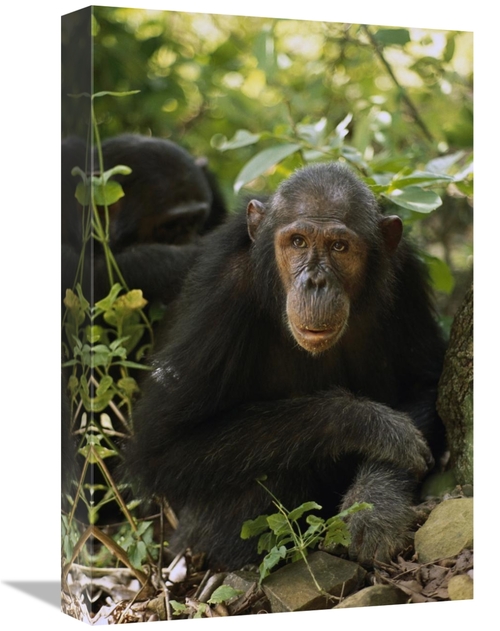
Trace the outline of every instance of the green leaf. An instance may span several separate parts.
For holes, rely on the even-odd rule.
[[[450,34],[447,36],[447,40],[444,52],[443,53],[443,61],[450,62],[454,56],[455,50],[455,34]]]
[[[377,41],[384,46],[397,45],[403,46],[407,43],[411,41],[410,34],[408,29],[400,28],[389,28],[385,29],[378,29],[374,36]]]
[[[175,600],[169,600],[169,603],[173,610],[173,614],[176,615],[180,615],[186,612],[188,608],[186,605]]]
[[[269,527],[267,520],[268,515],[262,515],[253,520],[248,520],[244,522],[241,529],[240,536],[243,539],[248,539],[252,537],[257,536],[266,531]]]
[[[234,190],[236,193],[245,185],[262,175],[269,169],[300,149],[300,145],[292,143],[267,148],[255,155],[243,168],[237,176],[234,186]]]
[[[112,354],[113,358],[119,357],[123,359],[126,359],[127,357],[127,352],[125,348],[123,347],[118,347],[118,348],[114,350]]]
[[[257,549],[259,555],[264,552],[268,552],[275,546],[277,542],[277,538],[275,534],[271,531],[267,531],[262,534],[259,538]]]
[[[113,384],[113,379],[111,376],[107,375],[100,380],[99,385],[96,391],[96,395],[99,396],[105,393]]]
[[[108,183],[107,182],[111,176],[118,174],[119,175],[128,175],[133,172],[130,167],[123,165],[116,165],[110,169],[103,172],[101,177],[104,183]]]
[[[259,567],[260,573],[260,581],[264,578],[269,575],[270,571],[286,557],[287,551],[285,546],[281,546],[279,549],[275,547],[264,558],[262,562]]]
[[[465,181],[460,181],[456,183],[456,186],[459,191],[464,195],[470,198],[473,194],[473,184],[471,181],[467,181],[463,180]]]
[[[79,382],[77,377],[75,375],[71,375],[68,380],[67,386],[70,391],[72,397],[75,395],[79,386]]]
[[[322,526],[325,524],[325,520],[322,518],[315,515],[308,515],[305,520],[309,525],[316,526]]]
[[[104,311],[108,311],[112,306],[119,294],[122,289],[122,287],[119,283],[115,283],[112,287],[108,295],[104,298],[96,303],[95,302],[95,307],[100,310]]]
[[[89,303],[82,297],[79,296],[69,289],[67,289],[65,295],[64,304],[75,323],[80,324],[85,320],[85,310],[89,307]]]
[[[90,359],[90,362],[84,361],[92,367],[101,366],[107,366],[111,360],[111,354],[108,348],[99,344],[99,347],[93,347],[93,353]]]
[[[244,593],[243,591],[234,589],[234,588],[228,585],[222,585],[215,590],[210,598],[207,602],[210,604],[216,604],[226,602],[231,599]]]
[[[198,603],[197,608],[198,606],[198,609],[195,614],[194,617],[195,618],[201,618],[203,614],[205,614],[207,609],[210,607],[205,603]]]
[[[146,329],[145,324],[133,324],[129,325],[126,321],[123,327],[123,332],[128,338],[126,342],[124,342],[122,350],[126,350],[128,355],[132,351],[142,338]]]
[[[113,352],[118,350],[124,342],[128,340],[128,336],[123,336],[125,337],[118,338],[113,341],[109,346],[110,348]]]
[[[284,515],[280,513],[276,513],[267,517],[267,522],[270,528],[274,533],[276,535],[282,534],[286,532],[290,531],[290,527]]]
[[[118,315],[123,315],[127,314],[131,311],[143,308],[147,303],[143,296],[142,290],[138,289],[134,289],[119,297],[115,301],[113,305],[114,310],[116,311]]]
[[[148,313],[150,323],[153,324],[153,323],[161,321],[165,315],[166,311],[166,307],[161,303],[155,302],[150,305]]]
[[[462,181],[466,179],[466,178],[470,178],[469,181],[472,185],[472,177],[474,170],[474,164],[471,160],[471,162],[465,166],[462,170],[454,175],[454,182],[457,183]]]
[[[140,391],[139,387],[135,379],[131,377],[126,377],[120,379],[117,383],[117,385],[124,393],[128,398],[132,398],[133,394]]]
[[[303,540],[306,542],[308,547],[312,547],[316,545],[320,535],[322,535],[325,530],[325,524],[324,520],[321,520],[317,522],[312,522],[307,529],[302,535]]]
[[[220,142],[216,143],[216,148],[221,151],[224,151],[243,147],[251,145],[256,143],[261,139],[261,134],[254,134],[247,130],[243,129],[238,129],[232,139],[230,140],[225,139]]]
[[[321,510],[321,506],[315,502],[307,502],[296,508],[289,513],[288,517],[290,521],[295,521],[301,518],[305,512],[313,510]],[[320,517],[316,519],[321,519]]]
[[[81,392],[87,395],[89,394],[89,387],[88,382],[84,375],[81,375],[80,380],[80,388]]]
[[[81,206],[85,207],[89,206],[91,199],[89,182],[85,181],[83,182],[79,182],[76,187],[75,192],[75,196],[78,201],[81,205]]]
[[[366,178],[365,180],[372,190],[372,191],[377,192],[382,191],[389,188],[392,180],[391,174],[387,173],[382,173],[380,174],[373,174],[371,178]],[[379,189],[376,188],[379,187]]]
[[[382,195],[391,201],[395,204],[404,208],[420,213],[429,213],[442,205],[442,200],[437,194],[432,191],[427,191],[417,186],[410,186],[404,189],[396,189],[387,194]]]
[[[94,177],[93,180],[93,196],[95,204],[99,206],[110,206],[124,196],[124,192],[121,184],[115,181],[109,181],[103,184],[102,179]]]
[[[323,545],[327,548],[336,544],[342,545],[348,548],[350,541],[350,533],[347,524],[340,520],[336,522],[331,524],[326,533]]]
[[[152,343],[146,343],[148,344],[144,344],[137,349],[136,352],[135,356],[135,360],[141,362],[141,361],[152,349]]]
[[[129,559],[133,566],[139,569],[142,567],[142,563],[146,558],[147,554],[147,550],[146,546],[143,541],[139,541],[135,544],[133,544],[128,548],[127,552]]]
[[[105,332],[101,326],[95,325],[90,325],[85,328],[85,333],[86,339],[90,344],[94,344],[100,341]]]
[[[301,124],[297,125],[297,133],[299,137],[311,145],[316,147],[321,145],[324,141],[327,120],[325,116],[316,123],[312,124]]]
[[[426,253],[421,253],[428,267],[432,283],[435,289],[443,292],[449,296],[453,290],[455,284],[455,280],[447,263],[441,259],[430,255]]]
[[[465,153],[464,151],[459,151],[454,153],[438,157],[431,160],[427,163],[425,167],[426,171],[439,174],[446,173],[450,170],[449,169],[464,157]]]
[[[151,521],[143,521],[138,524],[137,531],[135,535],[136,536],[142,537],[151,526],[152,526],[153,522]]]
[[[95,445],[94,448],[95,453],[103,460],[109,457],[116,456],[117,454],[116,450],[114,450],[104,447],[100,445]]]
[[[75,176],[79,175],[83,182],[87,182],[87,175],[80,167],[76,166],[71,169],[71,176]]]
[[[396,176],[391,182],[391,188],[398,189],[405,188],[417,184],[429,186],[453,181],[454,177],[440,173],[436,173],[420,171],[416,171],[408,175],[400,176],[402,177]]]
[[[361,167],[366,169],[366,164],[360,151],[359,151],[353,147],[343,145],[341,148],[341,155],[347,160],[353,164]]]
[[[103,394],[94,398],[90,399],[90,405],[91,411],[96,412],[101,412],[106,409],[113,397],[113,390],[108,390]]]

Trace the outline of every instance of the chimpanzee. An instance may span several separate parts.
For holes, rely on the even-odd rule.
[[[121,183],[125,196],[109,207],[110,221],[110,246],[129,288],[141,288],[147,300],[168,303],[176,297],[186,273],[199,253],[199,237],[223,221],[226,215],[226,206],[214,175],[207,169],[204,161],[197,162],[184,149],[167,140],[131,134],[124,134],[102,142],[104,170],[120,164],[128,166],[133,170],[129,175],[117,175],[112,177]],[[63,265],[69,269],[76,268],[82,244],[81,215],[74,193],[78,178],[70,174],[75,165],[86,171],[91,170],[98,171],[98,157],[95,149],[92,166],[89,157],[85,166],[85,144],[77,139],[69,137],[62,144],[63,226]],[[91,255],[93,267],[87,275],[89,282],[91,273],[95,301],[101,299],[110,290],[104,259],[96,243]]]
[[[169,140],[132,134],[125,134],[105,140],[102,145],[104,170],[120,164],[128,165],[132,171],[130,175],[118,175],[113,178],[121,183],[125,196],[110,207],[111,221],[111,235],[110,244],[113,251],[119,251],[125,247],[139,243],[183,244],[192,242],[196,236],[206,232],[206,226],[213,227],[222,222],[226,214],[225,205],[215,179],[207,173],[205,160],[195,161],[185,150]]]
[[[171,549],[187,547],[205,553],[213,566],[234,568],[257,560],[256,543],[238,538],[243,521],[273,511],[269,496],[254,480],[267,474],[267,487],[289,510],[310,499],[320,503],[328,517],[357,501],[369,501],[375,508],[351,515],[349,525],[352,538],[349,555],[368,565],[375,559],[387,559],[402,546],[413,515],[411,504],[418,479],[430,468],[443,447],[443,428],[435,410],[436,387],[441,369],[445,345],[433,316],[425,272],[413,249],[402,236],[402,221],[396,216],[382,216],[370,190],[345,165],[324,162],[296,171],[267,202],[250,201],[246,210],[213,233],[205,243],[203,254],[188,276],[180,298],[178,316],[165,347],[157,351],[141,398],[133,413],[136,434],[127,451],[129,476],[139,482],[143,495],[166,497],[180,518]]]

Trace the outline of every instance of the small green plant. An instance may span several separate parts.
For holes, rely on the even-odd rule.
[[[131,169],[125,165],[117,165],[105,172],[98,126],[93,107],[95,97],[126,96],[133,93],[101,92],[93,95],[81,94],[79,98],[90,97],[93,141],[87,151],[97,150],[97,171],[93,173],[75,166],[70,172],[81,179],[74,193],[81,207],[81,229],[82,239],[79,261],[72,286],[66,288],[62,323],[63,367],[65,374],[70,411],[64,421],[69,424],[72,437],[79,437],[75,455],[82,466],[77,478],[74,473],[67,499],[69,511],[63,518],[63,554],[66,561],[72,559],[72,548],[81,549],[91,563],[108,562],[115,549],[105,550],[106,541],[100,555],[91,557],[76,540],[74,519],[78,503],[86,509],[88,523],[97,529],[100,511],[110,502],[117,503],[126,521],[114,536],[133,567],[139,567],[144,562],[155,558],[157,551],[153,543],[152,530],[146,522],[138,523],[130,511],[134,508],[123,499],[124,486],[113,480],[117,462],[122,458],[120,446],[132,436],[132,402],[140,392],[135,376],[139,370],[149,370],[143,361],[153,344],[152,322],[145,310],[147,303],[139,289],[127,286],[110,246],[110,207],[124,195],[121,185],[112,179],[114,175],[130,175]],[[88,277],[94,273],[94,247],[102,254],[110,290],[107,296],[94,303],[92,293],[86,296],[85,292],[90,291]]]
[[[185,604],[175,600],[169,601],[171,607],[174,615],[178,616],[183,615],[192,615],[193,618],[200,618],[203,616],[210,617],[211,611],[210,605],[226,604],[230,600],[244,593],[240,590],[237,590],[230,586],[223,584],[215,590],[206,603],[198,601],[192,598],[187,598]]]
[[[350,535],[345,518],[361,510],[370,510],[373,505],[366,503],[357,503],[336,515],[325,520],[317,515],[311,514],[311,511],[323,509],[320,505],[312,501],[306,502],[290,511],[286,509],[283,505],[260,480],[256,480],[272,498],[278,512],[268,515],[262,515],[253,520],[249,520],[243,523],[240,535],[245,540],[259,535],[258,546],[258,553],[267,552],[259,567],[260,577],[260,582],[270,574],[271,570],[281,562],[294,562],[303,558],[318,590],[322,591],[315,578],[307,561],[308,552],[317,547],[320,541],[326,548],[336,544],[348,546],[350,542]]]

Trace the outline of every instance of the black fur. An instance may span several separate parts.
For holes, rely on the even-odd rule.
[[[165,496],[181,519],[171,547],[176,550],[187,546],[206,553],[212,565],[235,568],[257,560],[255,540],[243,541],[238,537],[243,522],[271,510],[269,497],[254,480],[265,473],[273,493],[290,509],[305,501],[316,500],[330,516],[351,500],[375,502],[375,510],[353,515],[351,556],[365,562],[391,555],[402,544],[411,520],[410,502],[417,480],[432,462],[423,433],[437,458],[442,448],[442,426],[434,408],[435,394],[445,348],[431,308],[425,271],[409,244],[403,240],[393,254],[386,251],[380,225],[380,215],[371,191],[345,168],[332,163],[302,169],[285,182],[266,205],[265,216],[254,243],[250,240],[244,211],[206,239],[202,256],[188,277],[177,308],[178,317],[168,337],[170,341],[153,357],[153,370],[133,415],[136,434],[127,454],[129,474],[147,496]],[[347,330],[331,349],[312,355],[296,344],[285,322],[285,292],[277,270],[273,241],[276,229],[302,215],[325,214],[331,205],[333,214],[341,212],[347,225],[363,237],[369,251],[362,290],[351,306]]]

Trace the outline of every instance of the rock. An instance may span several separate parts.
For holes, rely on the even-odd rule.
[[[229,586],[241,593],[226,601],[226,605],[237,604],[239,600],[253,588],[256,590],[258,589],[259,574],[254,572],[241,570],[229,573],[226,577],[223,584]]]
[[[258,583],[259,575],[256,573],[248,571],[235,571],[237,572],[232,572],[225,577],[224,583],[245,594],[254,584]]]
[[[463,485],[462,486],[462,490],[463,494],[467,497],[472,497],[473,495],[473,485],[469,484],[465,484]]]
[[[448,592],[450,600],[460,600],[473,599],[473,580],[468,575],[464,574],[465,575],[458,575],[454,576],[449,580],[448,587]]]
[[[445,558],[457,556],[462,550],[473,547],[473,498],[458,498],[444,501],[433,510],[425,524],[415,533],[415,549],[420,563],[429,563]]]
[[[335,600],[319,592],[304,561],[302,560],[285,566],[272,574],[263,581],[262,586],[271,604],[272,612],[298,611],[330,608],[335,604]],[[331,555],[322,551],[318,551],[308,556],[308,562],[312,572],[318,584],[324,592],[333,596],[347,595],[361,584],[366,572],[357,564]]]
[[[358,607],[403,604],[408,602],[408,596],[394,586],[386,585],[375,585],[363,589],[356,593],[348,597],[339,604],[336,608],[345,608]]]

